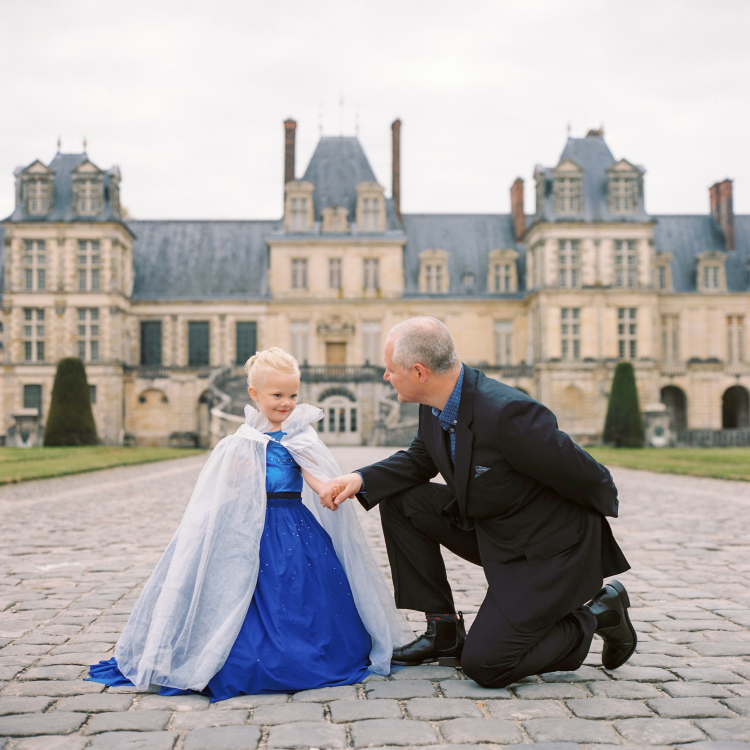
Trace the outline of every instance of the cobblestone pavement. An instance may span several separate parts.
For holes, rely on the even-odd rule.
[[[492,748],[534,743],[540,748],[675,747],[750,748],[750,485],[614,469],[620,491],[622,516],[613,526],[634,568],[622,578],[630,592],[641,646],[627,665],[611,674],[601,669],[596,651],[579,671],[530,678],[506,690],[484,690],[452,668],[433,666],[405,669],[386,679],[374,677],[363,684],[284,695],[242,697],[211,705],[199,695],[172,698],[80,681],[89,664],[108,657],[143,583],[175,529],[204,459],[200,457],[21,484],[0,491],[0,750],[171,750],[412,747]],[[485,593],[482,570],[447,555],[457,603],[470,621]],[[342,468],[350,469],[389,454],[389,449],[337,449]],[[376,511],[362,517],[387,574],[387,567]]]

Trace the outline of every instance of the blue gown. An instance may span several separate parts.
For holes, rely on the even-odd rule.
[[[209,682],[205,691],[215,701],[246,694],[288,692],[360,682],[368,675],[371,640],[356,609],[348,580],[327,533],[301,501],[303,473],[287,449],[279,442],[284,432],[267,433],[272,439],[266,448],[266,489],[268,496],[265,523],[259,550],[260,565],[257,583],[245,620],[224,665]],[[113,658],[91,667],[89,679],[111,685],[130,683],[118,670]],[[159,693],[173,695],[184,691],[166,687]]]

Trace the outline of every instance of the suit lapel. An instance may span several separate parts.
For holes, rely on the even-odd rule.
[[[469,428],[473,419],[473,405],[477,376],[476,371],[465,366],[464,371],[464,378],[458,414],[458,423],[456,427],[456,441],[454,481],[456,494],[461,514],[465,517],[466,505],[466,498],[473,443],[473,433]]]

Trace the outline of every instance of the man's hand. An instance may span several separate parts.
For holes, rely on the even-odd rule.
[[[320,490],[319,495],[320,501],[323,506],[333,511],[348,498],[352,497],[362,489],[362,479],[360,475],[356,473],[351,473],[333,479],[323,485]]]

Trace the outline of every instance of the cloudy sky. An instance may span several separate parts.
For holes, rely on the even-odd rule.
[[[283,170],[283,120],[292,115],[298,122],[297,176],[301,175],[320,135],[358,134],[378,177],[390,193],[390,122],[402,118],[402,205],[405,212],[508,212],[508,187],[519,174],[526,180],[526,209],[532,212],[534,164],[556,165],[570,126],[574,138],[602,124],[613,155],[646,166],[646,209],[655,213],[707,213],[709,184],[729,176],[735,180],[735,212],[750,214],[750,3],[746,0],[446,0],[292,0],[0,0],[0,218],[13,210],[13,168],[54,157],[58,135],[64,152],[80,152],[86,135],[89,157],[103,169],[117,163],[123,174],[122,201],[137,218],[277,218],[281,213]]]

